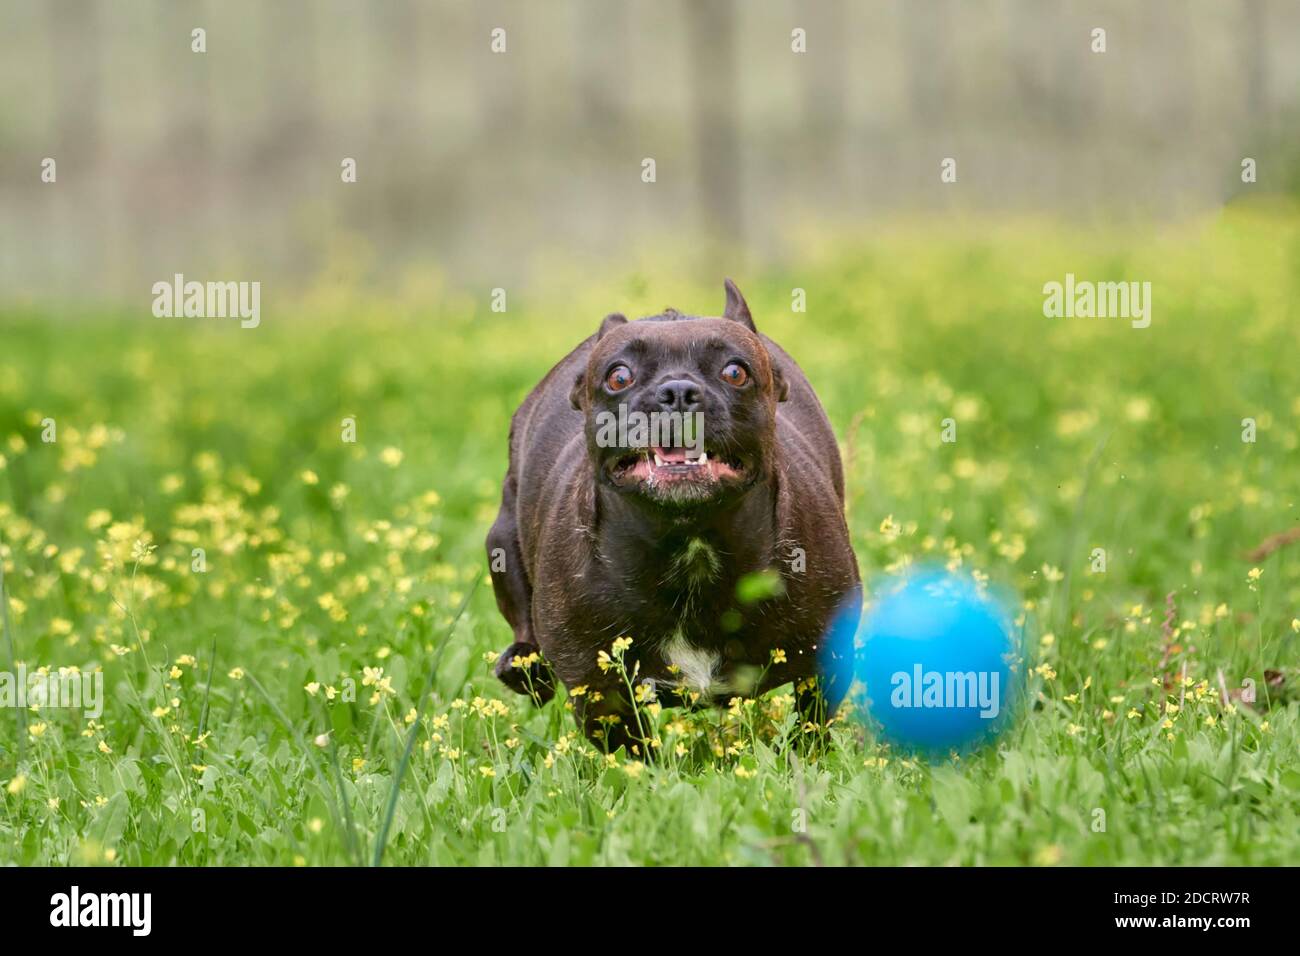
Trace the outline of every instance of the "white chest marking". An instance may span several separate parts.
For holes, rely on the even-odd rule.
[[[663,648],[663,654],[668,663],[678,668],[680,681],[682,685],[702,693],[711,691],[722,692],[726,688],[715,679],[721,660],[720,655],[716,652],[693,645],[677,631]]]

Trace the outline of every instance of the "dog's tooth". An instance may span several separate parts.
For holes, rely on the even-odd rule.
[[[662,466],[663,463],[661,458],[657,452],[653,455],[654,459],[654,463],[656,467]]]
[[[708,465],[708,456],[707,452],[702,452],[698,460],[697,459],[697,464],[702,465]]]

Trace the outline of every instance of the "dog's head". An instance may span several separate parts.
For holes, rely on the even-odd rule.
[[[682,507],[713,503],[748,489],[770,475],[775,447],[776,405],[787,398],[787,386],[755,328],[747,303],[734,284],[726,279],[726,306],[722,317],[691,317],[672,311],[630,323],[621,313],[604,318],[584,370],[576,377],[571,394],[572,405],[585,413],[588,446],[598,483],[661,506]]]

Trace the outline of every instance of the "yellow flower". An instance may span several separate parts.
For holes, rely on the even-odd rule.
[[[26,775],[18,774],[8,782],[6,789],[10,795],[16,795],[22,792],[26,785],[27,781]]]
[[[385,448],[379,453],[379,458],[381,462],[391,468],[397,468],[401,463],[404,456],[402,451],[395,447],[390,446]]]
[[[179,679],[183,676],[183,671],[180,667],[173,665],[169,672],[169,677],[174,680]]]
[[[630,761],[623,766],[624,772],[630,777],[635,779],[640,776],[644,769],[644,763],[637,761]]]
[[[1262,569],[1258,567],[1253,567],[1248,573],[1248,580],[1253,581],[1251,582],[1257,581],[1261,578],[1263,573]]]
[[[366,762],[364,758],[357,757],[352,760],[352,768],[354,772],[360,772],[364,767]]]
[[[781,664],[787,662],[786,652],[782,648],[778,648],[771,651],[771,656],[773,664]]]
[[[1050,646],[1055,642],[1055,634],[1050,632],[1042,635],[1040,639],[1040,644],[1045,647]]]
[[[1034,858],[1035,865],[1042,866],[1053,866],[1059,863],[1063,857],[1064,853],[1063,849],[1058,845],[1053,844],[1043,846],[1036,851]]]
[[[481,775],[485,778],[493,778],[497,775],[495,769],[489,766],[481,766],[478,768]]]
[[[314,834],[318,834],[322,831],[324,824],[323,819],[316,817],[310,820],[307,825],[310,832]]]
[[[33,724],[28,727],[28,734],[34,738],[38,738],[44,735],[47,728],[47,725],[43,722],[39,722]]]
[[[319,482],[319,477],[313,470],[304,470],[301,474],[301,480],[308,485],[317,485]]]
[[[243,680],[245,673],[241,667],[235,667],[228,672],[228,677],[233,680],[238,681]]]
[[[319,682],[312,681],[304,685],[304,689],[309,695],[314,696],[317,694],[321,686]]]
[[[98,750],[102,753],[107,755],[112,753],[111,749],[104,740],[100,740],[98,744]]]
[[[1140,712],[1135,708],[1130,708],[1126,715],[1127,719],[1134,719],[1140,717]]]
[[[632,645],[632,638],[624,636],[615,639],[612,646],[612,650],[615,656],[621,655],[624,652]]]

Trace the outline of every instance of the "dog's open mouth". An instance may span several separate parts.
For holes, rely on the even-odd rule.
[[[614,482],[621,485],[645,482],[654,484],[670,482],[712,482],[740,479],[747,468],[738,457],[705,450],[697,454],[685,448],[656,447],[632,451],[614,461],[608,470]]]

